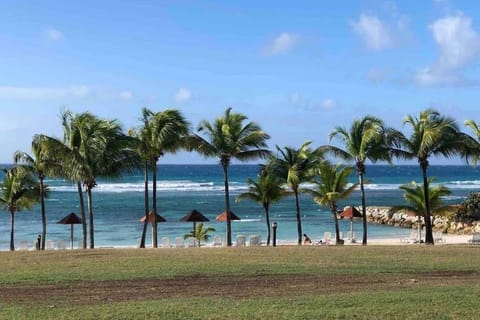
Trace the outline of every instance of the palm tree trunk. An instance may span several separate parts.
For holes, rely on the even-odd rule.
[[[146,235],[149,219],[148,220],[149,206],[149,201],[148,194],[149,196],[148,189],[148,161],[145,161],[144,174],[144,196],[145,214],[146,218],[144,223],[141,237],[140,248],[145,248],[145,245]]]
[[[422,172],[423,176],[423,183],[425,199],[425,243],[428,244],[433,245],[434,243],[432,228],[431,219],[430,209],[429,192],[429,188],[427,174],[428,161],[424,161],[426,162],[421,163]]]
[[[154,162],[153,171],[153,175],[152,179],[153,185],[153,193],[152,198],[153,214],[154,214],[152,226],[152,234],[153,248],[157,248],[158,246],[157,225],[157,203],[156,199],[157,179],[157,161]]]
[[[271,234],[270,223],[269,212],[269,208],[268,204],[264,204],[265,214],[266,218],[267,230],[267,246],[271,245],[270,244],[270,238]]]
[[[93,202],[91,189],[87,184],[87,196],[88,200],[89,218],[89,223],[90,243],[90,249],[94,249],[94,225],[93,206]]]
[[[87,232],[86,217],[85,210],[84,201],[81,183],[80,181],[77,181],[77,188],[79,196],[80,210],[82,222],[83,242],[83,249],[87,249]]]
[[[40,185],[41,205],[42,228],[41,250],[45,250],[46,228],[47,226],[46,217],[45,202],[44,185],[44,181],[43,176],[40,176],[39,179]]]
[[[358,175],[360,187],[362,209],[363,233],[362,245],[367,245],[367,222],[366,207],[365,196],[364,183],[364,179],[363,172],[359,171]]]
[[[10,212],[11,216],[10,231],[10,251],[14,251],[15,250],[14,241],[14,212],[11,208]]]
[[[298,245],[302,246],[302,237],[303,233],[302,232],[302,228],[300,212],[299,200],[298,189],[294,188],[296,189],[293,189],[295,197],[296,213],[297,224],[298,240]]]
[[[334,218],[335,227],[336,239],[336,243],[339,244],[341,239],[340,238],[340,232],[338,220],[337,215],[337,207],[336,202],[332,202],[331,205],[331,211]]]
[[[227,246],[232,246],[231,224],[230,209],[229,186],[228,177],[228,164],[226,164],[222,163],[222,166],[224,174],[224,178],[225,198],[226,210],[227,214],[226,225],[226,230]]]

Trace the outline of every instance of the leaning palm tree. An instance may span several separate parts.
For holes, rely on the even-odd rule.
[[[343,166],[340,164],[334,165],[327,161],[323,161],[317,167],[313,181],[314,185],[314,189],[304,189],[304,191],[312,195],[313,199],[317,204],[327,206],[330,208],[332,215],[334,219],[336,236],[336,243],[340,243],[340,233],[337,214],[337,202],[348,198],[358,185],[358,183],[350,184],[348,180],[353,171],[353,167],[349,166]]]
[[[21,167],[14,167],[12,168],[3,170],[5,176],[3,181],[0,185],[0,202],[3,208],[4,209],[10,212],[10,250],[15,251],[14,240],[14,223],[15,213],[27,209],[31,209],[35,203],[37,203],[40,199],[40,187],[32,172]]]
[[[469,162],[469,159],[472,159],[473,166],[477,164],[480,157],[480,127],[475,121],[471,120],[467,120],[463,123],[473,131],[475,137],[469,136],[468,134],[462,133],[459,134],[461,143],[461,147],[459,151],[460,155],[464,158]]]
[[[219,117],[213,122],[209,122],[205,120],[201,121],[198,128],[198,133],[203,133],[203,137],[198,134],[192,135],[189,140],[189,149],[194,150],[207,157],[218,157],[223,170],[224,177],[226,213],[230,212],[230,198],[229,193],[228,170],[233,158],[243,162],[260,158],[264,158],[269,155],[267,148],[266,140],[270,138],[268,134],[261,130],[260,126],[254,122],[249,122],[244,125],[244,121],[248,119],[244,114],[231,112],[231,108],[227,108],[223,116]],[[226,228],[227,246],[232,246],[231,233],[231,216],[227,213]]]
[[[390,161],[389,145],[384,142],[388,131],[385,127],[382,120],[371,115],[367,115],[361,119],[355,119],[351,126],[348,130],[342,127],[337,127],[329,134],[330,140],[335,139],[339,140],[343,144],[344,149],[330,145],[321,147],[321,149],[333,154],[336,156],[348,161],[352,160],[355,161],[359,182],[362,208],[363,222],[363,235],[362,244],[367,245],[367,222],[364,183],[364,176],[366,172],[365,162],[368,160],[375,162],[381,160]]]
[[[291,190],[295,198],[296,217],[297,223],[298,241],[298,245],[302,245],[302,225],[301,220],[299,199],[300,185],[311,180],[313,171],[316,166],[322,157],[321,153],[317,150],[313,151],[310,148],[311,141],[306,141],[298,150],[287,146],[282,149],[278,145],[276,146],[278,154],[277,156],[271,156],[267,165],[267,166],[272,172],[283,180]]]
[[[399,188],[404,191],[404,197],[408,204],[404,205],[393,206],[389,211],[394,212],[402,210],[406,210],[415,213],[417,217],[423,216],[426,222],[426,200],[425,189],[423,185],[419,185],[414,181],[409,184],[402,185]],[[450,195],[451,191],[446,187],[442,185],[430,186],[434,180],[433,178],[429,178],[427,182],[429,205],[431,213],[438,214],[444,213],[449,211],[452,207],[444,205],[441,198]],[[421,225],[419,220],[418,227],[418,241],[420,241],[421,235]]]
[[[157,198],[156,194],[157,190],[157,163],[160,158],[167,153],[175,153],[186,145],[186,137],[190,134],[189,123],[185,118],[180,111],[173,109],[167,109],[161,112],[153,112],[146,108],[142,108],[142,119],[143,125],[138,130],[137,136],[138,138],[137,151],[145,164],[145,206],[146,214],[148,214],[148,175],[147,170],[149,166],[152,168],[153,174],[152,180],[153,184],[152,189],[152,206],[154,213],[154,220],[152,224],[152,230],[153,248],[158,247],[157,223]],[[146,221],[143,228],[141,246],[145,245]]]
[[[248,192],[242,193],[236,197],[235,201],[238,202],[247,199],[254,201],[263,206],[265,212],[267,231],[267,247],[270,243],[270,234],[271,236],[269,210],[271,204],[276,202],[290,194],[282,187],[283,181],[277,176],[268,171],[268,170],[265,166],[258,176],[258,182],[248,177],[247,183],[249,188]]]
[[[422,172],[425,203],[425,223],[426,235],[425,242],[428,244],[434,244],[431,220],[431,214],[428,190],[428,180],[427,171],[429,163],[428,159],[432,156],[441,155],[448,158],[459,152],[463,144],[461,136],[456,122],[453,118],[441,116],[438,112],[432,109],[428,109],[421,112],[419,117],[417,118],[410,115],[406,116],[403,122],[411,127],[411,132],[408,137],[396,130],[393,131],[393,137],[391,150],[394,156],[405,159],[411,159],[416,158],[420,166]]]
[[[48,169],[48,161],[42,154],[42,149],[41,139],[39,135],[35,135],[32,142],[32,148],[33,156],[32,156],[25,152],[21,151],[16,151],[14,154],[14,163],[25,167],[30,169],[33,173],[37,175],[39,183],[39,187],[41,207],[42,230],[42,234],[40,248],[41,250],[45,250],[45,244],[47,224],[45,202],[47,188],[44,184],[44,180]]]

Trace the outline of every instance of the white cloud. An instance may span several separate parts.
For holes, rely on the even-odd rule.
[[[431,29],[433,37],[440,50],[438,60],[432,66],[424,67],[416,74],[415,79],[418,84],[423,85],[462,85],[470,82],[465,77],[461,71],[470,64],[478,59],[480,55],[480,35],[473,29],[471,19],[465,16],[461,13],[458,14],[439,19],[433,22],[429,27]]]
[[[190,90],[186,88],[181,88],[174,94],[173,98],[174,102],[179,103],[184,103],[188,102],[191,99],[192,95],[192,94]]]
[[[59,30],[55,28],[51,27],[47,27],[49,28],[46,28],[45,33],[48,39],[54,41],[59,41],[64,39],[64,37],[63,33]]]
[[[378,17],[372,15],[362,14],[357,21],[350,22],[354,32],[361,38],[368,49],[377,50],[382,50],[391,47],[393,44],[393,39],[390,31],[386,23],[382,22]]]
[[[288,98],[290,103],[296,108],[308,111],[309,111],[332,110],[338,106],[338,104],[334,99],[330,98],[328,98],[320,102],[314,102],[306,101],[300,94],[296,93],[292,93]]]
[[[133,93],[130,91],[126,90],[119,93],[119,95],[120,99],[125,100],[129,100],[133,98]]]
[[[293,33],[289,33],[285,32],[279,35],[275,38],[274,38],[272,42],[264,48],[263,52],[268,55],[273,55],[280,54],[284,53],[288,51],[298,42],[299,36]]]

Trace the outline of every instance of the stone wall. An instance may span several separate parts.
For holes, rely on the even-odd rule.
[[[395,227],[412,228],[417,228],[419,222],[419,218],[415,216],[409,215],[405,212],[400,211],[392,214],[390,218],[389,211],[390,207],[367,207],[367,219],[370,223],[390,225]],[[476,232],[480,232],[480,221],[466,222],[456,222],[452,221],[448,218],[439,216],[432,216],[432,225],[434,231],[441,231],[445,233],[458,234],[471,234]],[[420,222],[424,227],[424,221],[423,217],[420,217]],[[357,208],[361,213],[361,208]]]

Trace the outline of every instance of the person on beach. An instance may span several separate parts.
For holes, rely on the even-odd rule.
[[[306,244],[312,244],[312,242],[310,238],[304,233],[303,236],[304,236],[303,243]]]

